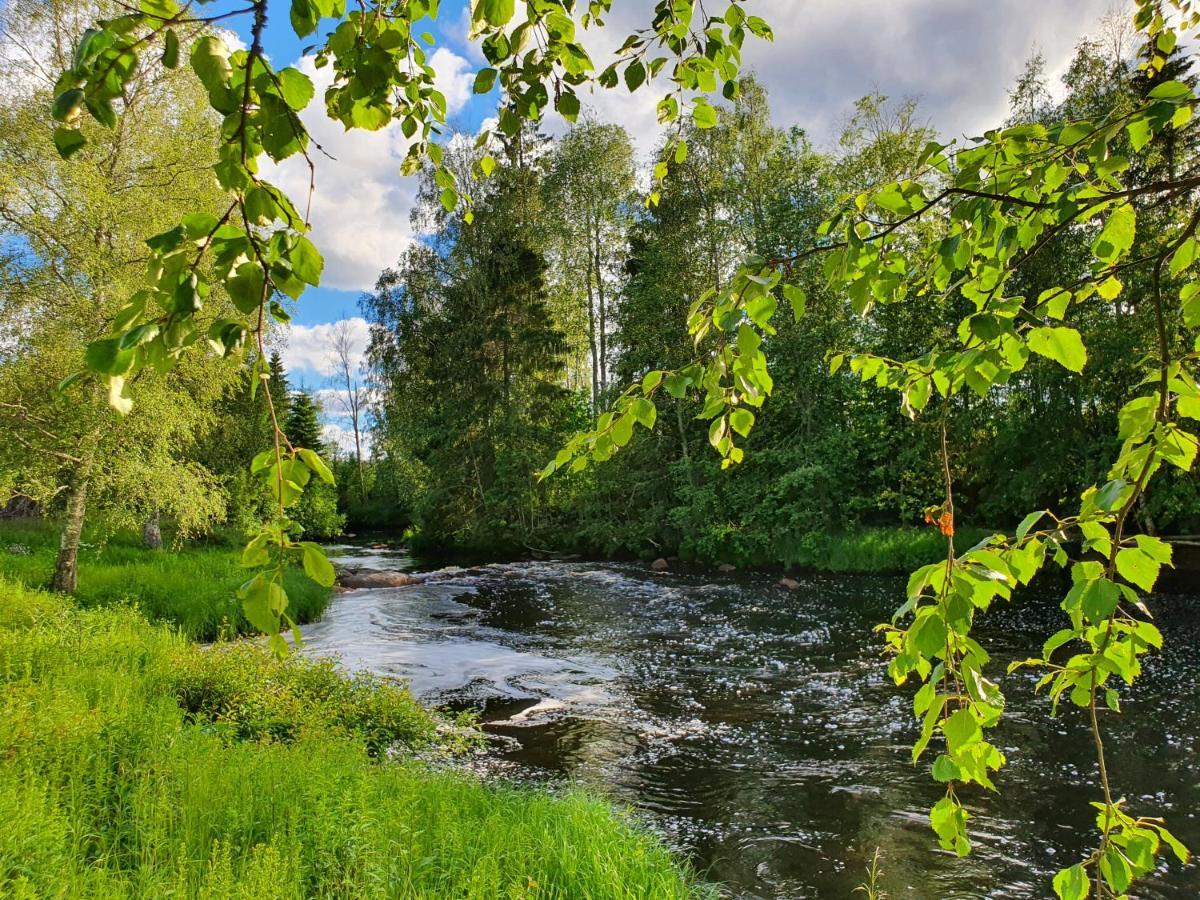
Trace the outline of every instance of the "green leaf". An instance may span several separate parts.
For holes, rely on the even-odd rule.
[[[303,282],[315,286],[319,284],[323,266],[323,258],[309,239],[302,235],[297,237],[290,256],[293,273]]]
[[[230,95],[230,85],[232,70],[229,58],[229,50],[221,39],[212,35],[207,35],[195,43],[190,59],[191,67],[208,92],[211,105],[220,112],[232,112],[237,106],[237,102]]]
[[[164,33],[164,44],[161,59],[162,65],[168,69],[174,69],[178,66],[179,60],[179,41],[176,32],[172,29],[167,29]]]
[[[751,411],[743,407],[735,408],[730,414],[729,419],[729,424],[732,429],[739,434],[744,437],[748,436],[755,422],[755,416]]]
[[[278,72],[277,77],[279,81],[280,91],[286,104],[293,110],[299,111],[306,107],[314,95],[314,87],[312,81],[301,71],[292,67],[287,67]]]
[[[700,129],[710,129],[714,127],[718,124],[718,115],[716,109],[705,101],[701,100],[697,100],[693,107],[692,116],[696,127]]]
[[[297,36],[302,38],[316,31],[319,20],[319,12],[310,0],[292,0],[290,12],[290,20],[294,31]]]
[[[646,71],[642,63],[637,60],[635,60],[628,65],[624,71],[624,80],[627,87],[630,92],[636,91],[646,80]]]
[[[1106,578],[1097,578],[1087,582],[1080,596],[1080,608],[1091,622],[1096,623],[1104,621],[1117,607],[1120,597],[1120,593],[1116,584]]]
[[[477,22],[482,21],[493,27],[501,27],[507,24],[513,17],[515,13],[515,0],[474,0],[473,20]]]
[[[942,729],[945,736],[950,753],[955,754],[964,747],[982,739],[982,731],[979,724],[969,709],[960,709],[948,717],[942,724]]]
[[[58,95],[54,100],[51,107],[52,118],[56,121],[63,122],[74,118],[82,107],[84,102],[84,92],[78,88],[72,88]]]
[[[248,622],[259,631],[268,634],[276,633],[279,624],[278,618],[272,614],[269,588],[270,584],[264,574],[259,573],[243,585],[239,591],[243,612]]]
[[[307,448],[298,448],[296,451],[304,463],[312,473],[317,475],[326,484],[333,485],[335,480],[332,472],[322,459],[314,450]]]
[[[1146,554],[1139,548],[1123,548],[1117,552],[1116,561],[1116,569],[1124,579],[1148,592],[1152,591],[1159,575],[1160,563]]]
[[[95,341],[88,345],[85,352],[85,362],[89,369],[100,374],[112,376],[123,375],[128,372],[132,365],[135,353],[130,349],[121,349],[119,338],[108,338]]]
[[[940,652],[945,653],[948,632],[945,622],[938,614],[932,612],[918,618],[910,628],[910,639],[913,647],[926,657],[933,657]]]
[[[247,262],[239,266],[234,276],[226,281],[226,288],[234,304],[239,311],[248,314],[255,311],[263,300],[263,292],[264,282],[262,270],[257,263]]]
[[[68,159],[84,146],[87,142],[81,131],[77,129],[60,126],[53,131],[53,141],[61,158]]]
[[[1067,327],[1039,327],[1031,330],[1028,335],[1028,344],[1032,351],[1057,362],[1069,370],[1078,373],[1082,372],[1087,360],[1087,353],[1079,334],[1075,329]]]
[[[1136,229],[1136,213],[1131,203],[1123,203],[1113,209],[1100,233],[1092,245],[1093,254],[1101,261],[1110,264],[1116,261],[1132,247]]]
[[[473,86],[473,93],[478,94],[488,94],[493,88],[497,78],[498,72],[495,68],[485,67],[479,71],[476,75]]]
[[[799,322],[803,315],[806,307],[806,294],[799,286],[784,283],[782,290],[786,299],[792,307],[795,322]]]
[[[1082,864],[1077,863],[1069,867],[1061,870],[1053,878],[1053,888],[1059,900],[1083,900],[1090,895],[1090,883],[1085,869]]]
[[[334,584],[336,577],[334,568],[327,558],[324,552],[317,544],[309,542],[302,543],[303,551],[303,568],[307,575],[314,581],[324,587],[330,587]]]
[[[932,768],[932,775],[935,780],[943,783],[958,780],[961,778],[962,773],[959,767],[951,758],[943,753],[936,758]]]
[[[564,91],[558,98],[556,102],[556,108],[562,117],[571,123],[577,120],[580,110],[580,101],[574,92],[568,91]]]

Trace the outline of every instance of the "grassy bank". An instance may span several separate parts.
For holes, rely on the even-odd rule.
[[[779,542],[774,563],[783,567],[839,573],[907,573],[946,556],[946,539],[934,528],[896,527],[866,529],[842,533],[815,533],[794,537],[786,537]],[[962,528],[955,536],[955,548],[961,552],[973,546],[992,532],[976,528]]]
[[[173,622],[194,640],[213,640],[223,631],[240,634],[251,632],[235,594],[248,575],[240,565],[240,547],[215,545],[157,551],[144,550],[138,536],[122,532],[111,534],[87,532],[79,556],[79,583],[75,596],[80,606],[91,607],[136,604],[151,620]],[[17,520],[0,522],[0,574],[31,587],[45,587],[51,583],[58,543],[58,531],[52,522]],[[298,569],[287,573],[285,581],[292,613],[301,622],[314,620],[325,610],[333,593],[313,582]]]
[[[0,579],[0,850],[0,897],[399,898],[663,898],[693,896],[698,889],[657,841],[593,798],[482,784],[459,774],[433,772],[413,756],[445,745],[439,725],[406,691],[384,682],[346,678],[327,664],[271,660],[255,645],[221,645],[204,650],[130,608],[78,609],[68,601]]]

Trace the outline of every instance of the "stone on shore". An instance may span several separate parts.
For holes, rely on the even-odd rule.
[[[341,587],[349,589],[363,589],[386,588],[408,586],[423,583],[421,578],[407,573],[388,571],[347,571],[340,575],[338,582]]]

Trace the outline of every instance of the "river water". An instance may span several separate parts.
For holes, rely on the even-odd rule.
[[[870,576],[806,576],[792,593],[766,575],[652,573],[636,563],[506,563],[437,572],[419,586],[351,591],[337,598],[324,619],[303,629],[309,653],[339,656],[347,667],[406,678],[415,693],[430,704],[483,707],[489,733],[499,736],[494,768],[519,778],[577,780],[636,810],[704,874],[741,898],[850,897],[876,847],[881,853],[884,886],[893,898],[1017,898],[1050,896],[1049,877],[1094,845],[1095,754],[1082,714],[1066,707],[1052,720],[1046,698],[1033,695],[1034,675],[1001,676],[1010,709],[993,739],[1009,756],[995,795],[968,789],[975,853],[963,861],[939,850],[927,823],[927,809],[940,795],[926,767],[910,765],[912,689],[892,686],[871,628],[888,617],[904,591],[902,579]],[[1144,679],[1123,699],[1123,716],[1105,715],[1110,772],[1132,811],[1164,816],[1180,840],[1200,851],[1200,596],[1158,597],[1153,605],[1168,649],[1148,662]],[[990,613],[978,628],[999,677],[1009,659],[1027,656],[1058,628],[1062,614],[1050,597],[1027,597]],[[1200,898],[1200,868],[1171,863],[1143,882],[1135,897]],[[336,562],[383,569],[417,569],[401,552],[333,548]]]

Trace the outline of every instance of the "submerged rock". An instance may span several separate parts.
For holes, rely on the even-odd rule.
[[[669,562],[664,558],[658,558],[653,561],[650,567],[652,571],[659,572],[663,572],[669,570]]]
[[[387,571],[345,571],[340,575],[338,583],[341,587],[349,589],[378,588],[384,588],[408,586],[422,583],[423,579],[407,573]]]

